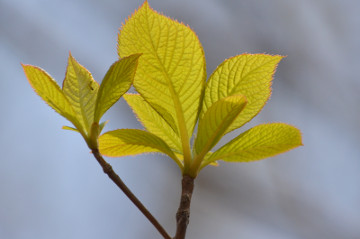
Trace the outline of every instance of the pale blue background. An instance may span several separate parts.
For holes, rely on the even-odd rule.
[[[280,54],[289,56],[281,62],[275,77],[271,99],[259,116],[245,128],[264,122],[287,122],[301,128],[305,146],[271,159],[249,164],[222,164],[217,168],[206,168],[198,177],[194,194],[188,238],[309,239],[351,239],[360,238],[360,80],[359,76],[360,60],[360,0],[245,0],[237,1],[203,0],[169,1],[151,0],[150,5],[157,10],[188,24],[196,31],[205,49],[209,75],[225,58],[245,52]],[[102,172],[80,136],[60,129],[67,122],[42,102],[32,90],[23,73],[20,63],[34,64],[44,68],[60,83],[63,79],[69,50],[77,60],[91,71],[95,79],[100,81],[111,63],[117,59],[116,48],[117,31],[121,24],[142,2],[113,0],[96,1],[38,0],[0,0],[0,238],[5,239],[140,238],[161,238],[157,232]],[[164,225],[172,235],[175,230],[175,213],[178,205],[181,175],[175,164],[164,156],[148,155],[143,156],[108,160],[134,192]],[[105,130],[140,127],[126,104],[122,100],[103,117],[111,120]]]

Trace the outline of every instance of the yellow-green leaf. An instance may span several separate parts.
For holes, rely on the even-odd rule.
[[[162,15],[150,8],[146,1],[126,22],[122,27],[118,39],[118,52],[120,57],[139,52],[143,54],[139,61],[137,72],[134,82],[135,88],[156,111],[161,114],[173,129],[181,136],[183,149],[186,161],[190,161],[190,152],[189,139],[192,134],[196,121],[197,114],[199,109],[201,92],[206,78],[205,59],[202,47],[195,33],[187,26]],[[165,109],[169,114],[163,114]]]
[[[133,81],[136,70],[138,59],[141,54],[135,54],[130,56],[123,58],[114,63],[109,69],[104,78],[100,86],[98,93],[96,104],[94,120],[95,122],[99,122],[100,119],[103,115],[113,104],[117,102],[122,95],[129,90]]]
[[[100,133],[109,121],[108,119],[107,121],[105,121],[101,123],[100,122],[99,128]]]
[[[204,156],[203,161],[205,161],[210,157],[212,157],[210,156],[214,153],[210,151],[205,155],[205,158]],[[217,167],[218,165],[219,167],[219,165],[218,161],[211,161],[213,162],[209,163],[209,165]]]
[[[78,132],[80,131],[76,129],[76,128],[68,126],[63,126],[62,129],[72,131]]]
[[[202,152],[201,158],[219,141],[226,131],[231,124],[236,118],[244,108],[246,104],[246,98],[242,95],[233,95],[221,99],[213,104],[207,111],[204,116],[199,122],[198,131],[197,136],[195,142],[195,150],[198,155]]]
[[[271,86],[273,75],[279,62],[284,57],[277,55],[276,56],[261,54],[242,54],[226,60],[218,67],[210,77],[205,88],[205,92],[200,119],[213,104],[222,98],[236,94],[244,94],[248,102],[246,107],[236,120],[232,124],[227,131],[228,132],[240,127],[249,121],[260,112],[271,94]]]
[[[116,130],[107,132],[99,137],[99,148],[101,153],[107,156],[113,157],[117,157],[135,155],[145,153],[149,153],[156,152],[163,153],[169,156],[173,159],[179,164],[179,161],[166,143],[162,139],[151,133],[146,131],[135,129],[120,129]]]
[[[166,142],[169,147],[181,152],[181,142],[179,137],[173,130],[165,120],[138,94],[125,94],[123,97],[132,109],[138,119],[146,129],[148,131],[156,135]]]
[[[302,145],[302,141],[301,132],[296,128],[290,125],[282,123],[272,123],[268,124],[264,124],[254,127],[235,138],[212,154],[204,164],[203,166],[215,160],[222,160],[230,162],[246,162],[258,160],[273,156],[285,152]]]
[[[59,86],[51,76],[46,72],[40,68],[35,66],[29,65],[22,65],[27,78],[29,82],[37,94],[51,107],[57,112],[64,117],[70,121],[76,126],[80,124],[77,121],[75,113],[70,103],[62,91]]]
[[[76,113],[77,118],[80,123],[83,131],[88,133],[93,122],[94,118],[95,103],[98,90],[99,86],[97,82],[93,78],[90,72],[84,67],[77,62],[70,54],[69,56],[67,70],[64,82],[63,83],[63,91],[73,108]]]

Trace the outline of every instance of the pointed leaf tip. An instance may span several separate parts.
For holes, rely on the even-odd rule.
[[[109,121],[108,119],[107,121],[105,121],[99,124],[101,125],[99,125],[100,133],[101,133],[103,129]]]
[[[258,160],[273,156],[290,150],[302,145],[302,138],[300,130],[290,125],[282,123],[271,123],[269,124],[264,124],[254,127],[240,135],[213,153],[207,162],[211,162],[215,160],[222,160],[232,162],[246,162]]]
[[[209,151],[219,141],[226,131],[244,108],[246,104],[246,97],[243,95],[233,95],[221,99],[213,104],[207,111],[203,118],[201,118],[199,122],[198,133],[195,142],[195,147],[197,154],[204,150],[203,155]]]
[[[38,67],[26,64],[22,64],[23,69],[26,76],[30,84],[36,93],[52,108],[61,115],[70,121],[75,125],[79,125],[79,124],[76,118],[76,115],[70,103],[60,88],[60,87],[52,77],[44,70]]]
[[[195,125],[197,113],[200,105],[200,96],[202,91],[202,87],[206,77],[205,64],[205,60],[201,44],[193,31],[184,25],[152,10],[145,1],[143,6],[138,9],[126,22],[120,31],[118,39],[118,52],[120,57],[139,52],[144,54],[140,59],[134,82],[135,88],[142,96],[164,119],[179,135],[183,133],[182,137],[188,138],[192,133]]]
[[[228,132],[240,127],[249,121],[259,113],[271,95],[271,86],[274,73],[278,64],[283,57],[279,55],[253,54],[243,54],[231,58],[224,61],[213,73],[206,84],[202,110],[200,117],[204,115],[208,109],[215,102],[222,98],[236,94],[242,94],[246,96],[248,102],[246,107],[239,117],[234,122],[228,130]]]
[[[76,128],[68,126],[63,126],[62,129],[72,131],[79,132]]]
[[[114,104],[119,100],[122,95],[128,91],[131,86],[133,82],[138,63],[138,59],[143,54],[134,54],[127,57],[125,57],[117,61],[110,67],[105,76],[102,82],[97,96],[96,105],[94,116],[94,121],[99,122],[104,113]]]
[[[65,78],[63,84],[63,91],[65,95],[71,104],[76,114],[77,118],[81,125],[79,129],[81,131],[89,133],[91,126],[93,122],[95,103],[99,85],[93,78],[90,72],[86,68],[76,61],[76,59],[69,53],[68,63]]]

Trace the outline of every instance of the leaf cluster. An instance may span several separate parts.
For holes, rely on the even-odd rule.
[[[193,31],[187,26],[156,12],[145,2],[126,22],[122,27],[118,36],[118,54],[122,57],[137,53],[141,53],[134,81],[134,86],[138,94],[124,94],[125,99],[143,125],[146,130],[128,129],[121,129],[105,133],[99,139],[100,151],[105,155],[115,157],[154,152],[166,154],[176,162],[184,174],[196,177],[199,171],[206,166],[220,160],[232,162],[244,162],[258,160],[284,152],[301,145],[301,135],[299,130],[292,126],[281,123],[264,124],[255,127],[241,134],[214,152],[210,152],[224,135],[244,125],[259,113],[271,95],[271,83],[276,67],[283,57],[278,55],[254,54],[241,54],[226,60],[212,73],[207,82],[205,55],[199,39]]]
[[[302,144],[300,131],[294,127],[283,123],[273,123],[259,125],[239,135],[214,152],[211,151],[224,135],[244,125],[259,113],[270,97],[272,79],[278,64],[283,57],[278,55],[254,54],[243,54],[232,57],[220,64],[207,81],[205,55],[199,39],[189,27],[154,11],[146,1],[123,25],[118,36],[118,49],[119,59],[109,69],[100,86],[93,78],[90,72],[78,63],[70,54],[65,78],[61,89],[49,74],[35,66],[23,65],[26,76],[36,92],[53,109],[72,123],[74,127],[65,126],[64,129],[75,130],[82,135],[90,149],[99,149],[102,154],[113,157],[124,156],[155,152],[166,154],[175,161],[183,173],[195,178],[201,169],[210,164],[216,165],[218,160],[233,162],[245,162],[263,159],[292,149]],[[101,116],[124,94],[125,99],[145,129],[122,129],[111,131],[99,136],[106,122],[100,123]],[[133,83],[138,94],[125,94]]]
[[[38,67],[30,65],[23,65],[23,68],[29,82],[37,94],[51,107],[57,112],[71,122],[75,128],[68,126],[64,126],[63,129],[72,130],[78,132],[82,135],[90,149],[98,148],[98,138],[107,121],[99,123],[102,116],[113,104],[117,102],[122,95],[129,90],[133,82],[138,60],[141,54],[134,54],[117,61],[109,68],[100,86],[94,79],[91,74],[86,68],[81,65],[69,54],[67,69],[62,89],[47,72]]]
[[[184,239],[189,219],[191,197],[195,179],[201,170],[208,165],[218,165],[218,161],[235,162],[247,162],[264,159],[287,151],[302,145],[301,132],[293,126],[283,123],[269,123],[256,126],[240,134],[216,150],[212,150],[225,135],[241,127],[259,114],[271,95],[271,85],[275,71],[283,56],[263,54],[243,54],[234,56],[221,63],[207,79],[206,70],[206,62],[203,48],[196,34],[187,26],[156,12],[146,2],[127,20],[120,30],[118,37],[118,51],[119,59],[109,68],[100,85],[94,80],[90,72],[76,61],[70,53],[64,81],[61,88],[49,74],[39,67],[28,65],[22,65],[29,82],[37,94],[53,109],[72,123],[73,127],[66,126],[62,128],[80,133],[104,171],[109,177],[153,224],[164,238],[171,238],[159,223],[126,186],[102,156],[118,157],[148,153],[161,153],[170,157],[179,167],[183,174],[181,199],[177,215],[177,228],[175,238]],[[100,123],[102,117],[122,95],[145,129],[121,129],[110,131],[100,135],[107,121]],[[137,93],[133,94],[126,93],[133,84]]]

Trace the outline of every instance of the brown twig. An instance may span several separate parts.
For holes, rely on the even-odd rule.
[[[190,211],[191,198],[192,196],[194,185],[194,178],[191,177],[187,175],[183,175],[182,184],[182,191],[180,203],[178,210],[176,214],[177,227],[176,232],[174,239],[184,239],[185,237],[187,227],[189,223]]]
[[[116,184],[133,203],[154,226],[159,232],[163,237],[165,239],[172,239],[161,225],[139,200],[130,190],[121,179],[113,170],[111,165],[107,163],[101,155],[98,149],[92,149],[92,152],[94,156],[97,160],[103,169],[104,173],[106,173],[111,180]]]

